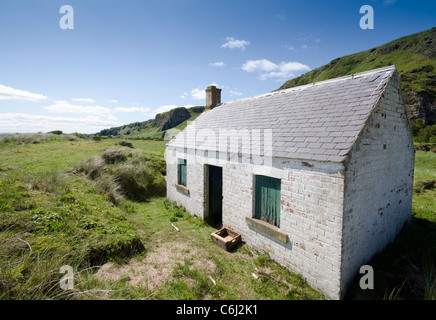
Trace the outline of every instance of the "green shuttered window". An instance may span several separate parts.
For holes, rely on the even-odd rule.
[[[280,210],[281,188],[281,180],[274,178],[258,175],[257,175],[255,179],[255,216],[254,218],[262,220],[275,226],[280,227]]]
[[[179,159],[178,170],[178,184],[180,185],[187,186],[187,163],[186,159]]]

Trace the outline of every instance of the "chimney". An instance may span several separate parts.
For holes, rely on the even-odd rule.
[[[214,86],[208,86],[206,90],[206,104],[205,111],[211,110],[213,108],[220,104],[221,104],[221,92],[222,90],[217,88]]]

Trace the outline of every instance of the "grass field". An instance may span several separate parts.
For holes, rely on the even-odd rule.
[[[307,285],[302,277],[292,273],[263,255],[244,245],[229,253],[217,247],[209,238],[214,229],[166,200],[163,176],[165,169],[163,158],[165,141],[133,141],[133,148],[122,146],[119,139],[104,139],[98,142],[68,137],[45,137],[40,135],[35,142],[30,137],[0,140],[0,299],[242,299],[324,299],[321,295]],[[412,222],[405,227],[395,242],[370,262],[376,272],[375,289],[363,291],[358,286],[357,278],[346,299],[384,299],[389,298],[434,299],[435,274],[434,261],[436,242],[436,190],[431,182],[436,180],[436,153],[417,151],[416,156],[415,185]],[[62,275],[59,268],[64,265],[71,265],[74,271],[74,290],[62,290],[59,285]],[[145,196],[138,199],[138,191]]]
[[[214,229],[167,201],[164,196],[150,192],[150,196],[138,201],[133,190],[123,189],[123,180],[141,190],[159,189],[163,183],[155,176],[163,171],[162,164],[165,141],[133,141],[134,148],[121,147],[118,139],[104,139],[100,142],[62,139],[41,139],[36,144],[30,140],[0,142],[0,299],[236,299],[324,299],[321,295],[309,287],[301,277],[290,272],[268,258],[243,245],[232,254],[220,249],[210,240],[210,234]],[[71,265],[74,271],[74,289],[63,291],[58,284],[62,276],[59,272],[62,265]],[[151,188],[131,178],[139,172],[130,173],[133,163],[139,159],[145,164],[140,174],[144,181],[150,180]],[[113,197],[113,192],[118,192],[123,198]],[[123,150],[117,153],[114,149]]]

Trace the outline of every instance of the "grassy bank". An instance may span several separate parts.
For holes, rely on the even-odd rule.
[[[110,259],[121,259],[145,250],[137,231],[127,218],[123,206],[115,206],[107,193],[101,192],[99,183],[78,174],[74,174],[75,167],[82,161],[97,154],[103,154],[109,147],[113,147],[116,141],[95,142],[61,136],[26,135],[26,139],[4,139],[0,151],[0,297],[4,299],[39,299],[65,297],[65,293],[59,288],[60,270],[61,265],[70,265],[77,269],[91,268]],[[144,144],[138,141],[138,146],[145,146],[146,152],[150,158],[161,157],[164,144],[151,142]]]

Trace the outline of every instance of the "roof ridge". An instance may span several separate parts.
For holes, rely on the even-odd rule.
[[[270,96],[271,95],[281,94],[293,91],[300,90],[313,87],[336,82],[348,79],[348,78],[352,79],[356,79],[372,74],[391,71],[397,70],[396,69],[395,65],[390,65],[390,66],[374,69],[353,74],[339,77],[320,81],[311,83],[310,84],[302,85],[290,88],[283,89],[262,94],[248,97],[229,101],[217,105],[217,107],[223,105],[246,100],[253,99]]]

